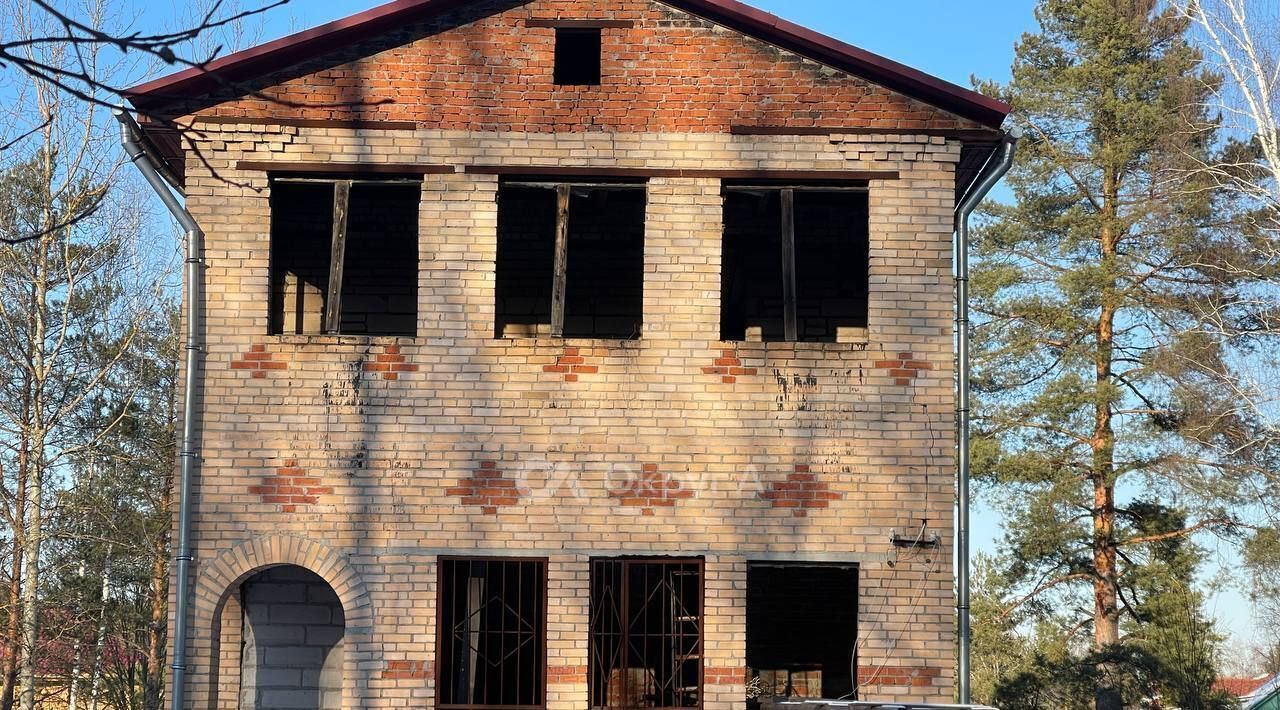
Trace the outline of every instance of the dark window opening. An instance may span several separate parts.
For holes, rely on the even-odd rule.
[[[646,197],[643,183],[545,183],[523,181],[504,183],[499,191],[495,316],[496,337],[556,337],[610,339],[639,339],[643,322],[644,240]]]
[[[856,566],[844,565],[751,563],[748,568],[747,595],[747,664],[757,690],[748,707],[759,707],[761,700],[773,697],[846,698],[855,692],[858,591],[858,571]]]
[[[811,187],[727,186],[725,192],[721,326],[721,339],[728,341],[768,341],[847,342],[859,340],[867,326],[869,281],[869,205],[866,190]]]
[[[556,28],[554,71],[554,83],[558,85],[597,85],[601,83],[602,32],[600,28]]]
[[[592,559],[590,580],[589,669],[590,706],[594,708],[687,708],[702,707],[702,607],[703,591],[701,559]]]
[[[271,183],[271,264],[270,327],[273,334],[415,335],[417,326],[418,216],[421,188],[418,182],[278,179]]]
[[[442,558],[440,562],[440,619],[438,636],[439,706],[454,708],[515,707],[541,707],[545,705],[545,644],[546,562],[537,560]]]

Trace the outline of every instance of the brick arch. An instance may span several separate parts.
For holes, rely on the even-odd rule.
[[[348,636],[365,636],[372,632],[372,605],[363,581],[343,555],[316,541],[285,535],[271,535],[251,539],[222,553],[210,563],[202,566],[195,585],[193,610],[196,628],[208,628],[232,591],[254,574],[273,567],[292,565],[307,569],[325,580],[335,592],[342,603],[346,619]]]
[[[342,605],[346,624],[344,636],[348,645],[343,664],[343,707],[357,707],[369,681],[362,674],[356,659],[369,650],[373,623],[372,603],[364,582],[344,555],[319,542],[289,535],[269,535],[251,539],[221,553],[210,562],[201,566],[194,585],[191,616],[191,639],[208,639],[212,648],[197,640],[195,645],[202,648],[188,648],[192,661],[207,663],[209,668],[216,668],[219,654],[217,637],[224,610],[241,584],[264,570],[284,566],[297,566],[316,574],[332,588]],[[219,679],[211,676],[208,691],[209,707],[219,707]],[[193,707],[204,707],[198,700]]]

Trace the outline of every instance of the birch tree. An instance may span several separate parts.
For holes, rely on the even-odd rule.
[[[48,581],[49,539],[60,491],[71,485],[75,461],[99,445],[120,419],[85,428],[86,415],[121,367],[158,297],[145,244],[138,240],[143,220],[133,205],[140,201],[119,178],[120,160],[113,150],[115,132],[99,111],[87,109],[53,82],[30,76],[11,105],[10,122],[29,126],[24,139],[5,150],[6,166],[0,177],[0,234],[16,236],[0,249],[0,385],[8,395],[0,401],[0,458],[8,475],[3,492],[10,553],[6,630],[18,632],[4,640],[8,649],[0,707],[33,710],[42,699],[40,654],[52,646],[43,594]],[[30,44],[25,49],[27,61],[46,67],[74,66],[83,71],[107,73],[92,48]],[[8,2],[3,13],[23,36],[39,36],[49,30],[26,2]],[[86,5],[87,18],[102,19],[103,3]]]
[[[1236,194],[1253,208],[1246,228],[1253,233],[1260,260],[1272,266],[1280,261],[1280,3],[1275,0],[1173,0],[1173,7],[1193,25],[1193,37],[1206,56],[1208,65],[1224,80],[1205,96],[1206,109],[1221,115],[1232,149],[1216,159],[1196,161],[1185,173],[1170,176],[1180,182],[1187,173]],[[1257,464],[1250,491],[1258,531],[1246,544],[1244,559],[1253,577],[1247,584],[1255,602],[1259,639],[1270,666],[1280,667],[1280,633],[1275,631],[1280,616],[1280,497],[1280,285],[1271,271],[1255,275],[1261,285],[1230,307],[1211,311],[1205,319],[1205,330],[1231,343],[1235,366],[1218,377],[1221,388],[1232,392],[1239,404],[1238,418],[1251,426],[1228,445],[1251,456]]]
[[[237,0],[210,0],[178,4],[188,10],[174,28],[149,31],[103,22],[101,5],[80,0],[28,0],[21,4],[21,19],[9,26],[0,16],[0,70],[10,82],[39,82],[86,107],[111,108],[122,101],[124,91],[138,79],[138,72],[104,72],[92,63],[73,61],[46,62],[49,57],[65,53],[74,57],[112,55],[111,61],[118,65],[128,58],[146,71],[158,65],[173,71],[205,68],[226,49],[209,37],[238,37],[247,21],[286,4],[290,0],[258,0],[248,3]],[[0,135],[0,148],[10,146],[37,131],[29,127],[27,131]]]
[[[71,633],[80,651],[72,660],[67,684],[91,709],[100,701],[117,710],[158,710],[162,704],[169,576],[172,476],[176,454],[176,399],[180,343],[176,304],[168,304],[167,313],[144,325],[133,341],[131,350],[81,422],[87,431],[107,430],[90,453],[77,459],[74,485],[61,493],[51,531],[55,541],[50,564],[61,573],[50,590],[63,609],[78,611]]]
[[[1272,231],[1280,227],[1280,3],[1275,0],[1176,0],[1172,6],[1195,26],[1195,39],[1206,55],[1207,62],[1224,81],[1210,86],[1212,90],[1206,98],[1208,107],[1224,116],[1224,129],[1235,134],[1239,140],[1252,144],[1255,150],[1236,155],[1233,161],[1203,161],[1197,168],[1215,175],[1220,184],[1242,193],[1267,211]]]

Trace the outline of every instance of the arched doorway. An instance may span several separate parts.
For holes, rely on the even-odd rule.
[[[340,710],[343,702],[345,614],[339,597],[324,579],[301,566],[283,565],[261,571],[246,579],[240,588],[241,636],[239,706],[243,709]]]

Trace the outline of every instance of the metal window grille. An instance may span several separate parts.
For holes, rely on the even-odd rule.
[[[546,560],[474,558],[442,558],[439,566],[438,681],[439,707],[452,709],[544,707],[545,703],[546,648]]]
[[[696,559],[614,559],[592,559],[589,658],[590,699],[592,708],[696,708],[702,705],[703,561]]]

